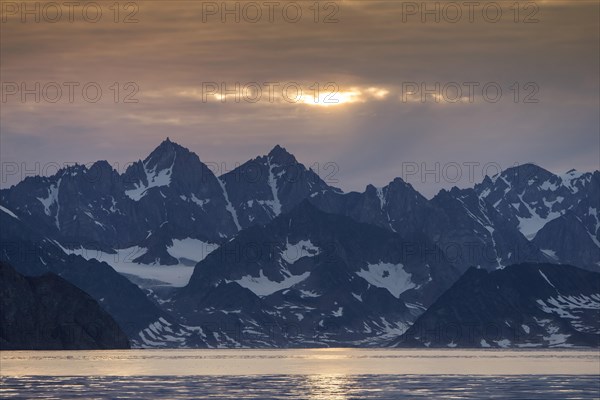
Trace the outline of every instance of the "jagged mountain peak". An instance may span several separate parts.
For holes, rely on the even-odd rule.
[[[450,198],[459,199],[467,195],[469,191],[474,189],[461,189],[456,186],[454,186],[449,189],[441,189],[434,197],[434,199],[446,199]]]
[[[113,169],[110,163],[106,160],[99,160],[95,162],[94,162],[89,169],[91,170],[96,169]]]
[[[409,183],[408,183],[401,178],[400,177],[396,177],[385,186],[381,187],[377,187],[371,184],[368,184],[365,189],[365,193],[370,194],[376,194],[381,197],[386,197],[390,195],[394,195],[400,193],[406,193],[413,194],[421,198],[423,196]]]
[[[400,186],[412,188],[414,187],[409,183],[404,180],[400,177],[396,177],[387,185],[390,186]]]
[[[296,158],[283,147],[278,144],[268,153],[268,158],[270,162],[275,164],[282,165],[296,164],[297,162]]]
[[[195,190],[204,185],[214,186],[216,183],[216,178],[213,173],[200,159],[197,154],[182,146],[172,141],[168,137],[163,141],[143,160],[130,165],[125,173],[125,182],[131,186],[145,187],[148,188],[154,186],[169,186],[171,181],[177,181],[187,188],[183,191]]]
[[[368,193],[372,193],[381,189],[382,188],[378,188],[372,184],[367,184],[367,186],[365,188],[365,192]]]
[[[514,185],[527,185],[531,183],[536,183],[551,180],[556,180],[557,176],[547,170],[532,163],[523,164],[508,168],[501,173],[500,177]]]
[[[188,149],[172,141],[167,137],[164,141],[159,144],[148,156],[144,161],[146,165],[160,162],[166,160],[166,159],[173,160],[179,155],[184,156],[188,156],[194,153]]]

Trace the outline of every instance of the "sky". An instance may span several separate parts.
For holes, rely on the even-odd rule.
[[[264,1],[220,2],[154,0],[126,2],[96,1],[69,8],[61,2],[23,4],[3,1],[0,19],[0,75],[2,86],[0,125],[1,187],[7,187],[32,174],[52,174],[57,166],[106,159],[118,170],[147,155],[166,137],[192,150],[218,174],[281,145],[331,184],[346,190],[363,190],[367,184],[383,186],[396,177],[402,177],[429,198],[442,188],[471,186],[487,174],[529,161],[560,174],[572,168],[584,171],[600,170],[599,3],[595,0],[518,2],[508,1],[468,3],[462,2],[346,1]]]

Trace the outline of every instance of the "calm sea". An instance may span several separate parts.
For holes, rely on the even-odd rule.
[[[508,399],[600,399],[600,353],[596,350],[585,351],[557,350],[537,351],[489,350],[304,349],[292,350],[137,350],[115,351],[4,351],[0,353],[1,398],[42,398],[46,399],[85,398],[122,398],[126,399],[171,398],[245,398],[356,399],[440,398],[465,399],[499,398]]]

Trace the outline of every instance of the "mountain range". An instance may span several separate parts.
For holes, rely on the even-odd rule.
[[[597,279],[600,268],[600,172],[553,174],[531,163],[510,168],[467,189],[442,190],[429,200],[399,177],[380,189],[369,184],[363,192],[345,192],[328,184],[280,146],[218,177],[192,152],[167,138],[143,160],[135,161],[121,175],[104,160],[89,166],[73,165],[47,177],[34,176],[0,192],[1,259],[25,275],[36,276],[53,271],[90,295],[115,319],[136,347],[322,346],[384,346],[409,332],[409,328],[464,278],[477,273],[501,274],[522,265],[540,265],[543,270],[555,264],[569,264],[588,271],[590,279]],[[567,268],[555,273],[569,277],[572,270]]]

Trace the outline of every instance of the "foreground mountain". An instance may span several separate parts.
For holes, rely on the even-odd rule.
[[[87,294],[56,275],[48,274],[38,277],[24,277],[7,264],[0,261],[0,307],[2,311],[0,318],[0,348],[4,350],[57,350],[102,349],[124,349],[129,348],[128,338],[115,321]]]
[[[178,346],[187,340],[193,343],[200,342],[194,329],[183,327],[175,323],[167,311],[163,310],[138,287],[107,264],[93,259],[87,260],[80,256],[68,253],[54,241],[45,237],[22,221],[8,209],[0,206],[0,261],[11,264],[20,274],[36,277],[51,273],[59,276],[91,296],[118,324],[129,337],[134,346],[150,346],[155,347]]]
[[[325,213],[305,200],[290,212],[279,216],[267,225],[244,230],[197,265],[188,285],[179,291],[171,304],[190,325],[210,324],[224,331],[226,326],[232,343],[241,345],[300,346],[348,345],[380,345],[391,335],[401,332],[458,277],[458,273],[436,246],[421,235],[405,237],[375,226],[357,222],[347,217]]]
[[[400,338],[393,342],[392,346],[415,347],[569,347],[577,346],[600,347],[600,274],[565,265],[541,264],[532,263],[515,265],[491,272],[481,269],[471,268],[418,319]]]

